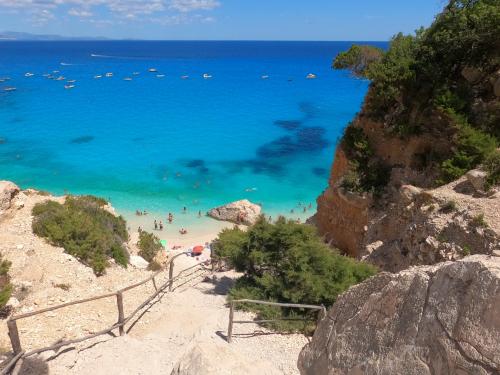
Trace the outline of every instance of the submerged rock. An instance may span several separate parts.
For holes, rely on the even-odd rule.
[[[497,374],[500,370],[500,272],[500,258],[481,255],[475,255],[456,262],[448,262],[430,266],[414,267],[396,274],[381,273],[350,289],[339,298],[319,325],[311,342],[302,351],[297,363],[302,375],[329,374],[361,374],[365,375],[386,374]]]
[[[261,208],[259,205],[251,203],[251,202],[246,199],[234,202],[213,209],[208,212],[208,216],[218,220],[227,221],[232,222],[238,224],[253,225],[257,220],[261,213]]]

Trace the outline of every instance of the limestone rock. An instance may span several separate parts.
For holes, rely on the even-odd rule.
[[[11,206],[12,201],[17,194],[18,194],[20,190],[18,186],[13,183],[9,181],[0,181],[0,215],[5,211],[9,209]]]
[[[208,215],[213,218],[218,220],[227,221],[239,224],[252,225],[256,222],[261,213],[261,207],[258,205],[252,203],[245,199],[239,201],[233,202],[213,209],[208,212]]]
[[[500,272],[500,258],[474,255],[455,262],[446,262],[431,266],[414,267],[396,274],[381,273],[350,289],[339,298],[319,325],[311,342],[302,351],[299,357],[298,366],[302,375],[325,374],[361,374],[365,375],[386,374],[462,374],[497,374],[500,370]]]
[[[400,193],[402,198],[408,203],[412,202],[413,201],[422,193],[423,189],[410,185],[403,185],[400,189]]]
[[[250,362],[244,357],[236,351],[230,348],[229,344],[216,344],[213,342],[199,342],[189,349],[181,358],[173,368],[171,375],[231,375],[236,374],[259,375],[270,375],[279,374],[271,366],[267,366],[263,360],[261,363]]]
[[[487,173],[483,171],[475,169],[474,170],[470,170],[466,175],[467,179],[473,186],[476,191],[483,192],[485,191],[485,186],[487,177]]]
[[[149,264],[145,259],[138,255],[131,255],[129,261],[130,264],[134,267],[140,269],[147,269]]]
[[[471,67],[464,67],[461,72],[462,76],[470,83],[476,83],[481,79],[483,75],[481,71],[475,68]]]

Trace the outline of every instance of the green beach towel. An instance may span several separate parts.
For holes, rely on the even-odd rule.
[[[160,240],[161,245],[166,249],[167,249],[167,241],[162,239],[163,240]]]

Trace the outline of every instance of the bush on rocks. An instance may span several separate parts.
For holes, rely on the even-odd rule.
[[[140,250],[139,250],[138,254],[148,262],[150,263],[154,261],[155,257],[162,248],[159,238],[153,234],[144,231],[140,231],[139,236],[139,240],[137,244]]]
[[[223,230],[212,246],[214,257],[224,260],[238,271],[245,273],[230,291],[230,298],[235,299],[246,298],[281,302],[322,305],[329,306],[334,303],[338,295],[352,286],[375,274],[376,269],[372,266],[341,255],[324,244],[318,236],[314,227],[300,224],[280,218],[273,224],[261,217],[247,232],[237,228]],[[240,306],[247,310],[255,311],[261,319],[272,319],[280,316],[299,320],[309,317],[310,310],[288,309],[278,309],[274,307],[248,304]],[[282,321],[270,326],[274,329],[292,331],[304,328],[304,321]]]
[[[67,253],[73,255],[83,263],[91,267],[96,275],[104,274],[111,258],[124,267],[127,266],[129,255],[124,246],[124,242],[128,241],[128,234],[125,221],[121,216],[117,217],[104,209],[107,202],[103,199],[90,196],[68,196],[64,204],[51,201],[37,204],[33,209],[34,220],[32,226],[33,232],[39,236],[46,238],[54,245],[63,247]]]
[[[11,266],[11,262],[3,259],[2,255],[0,253],[0,317],[4,317],[8,314],[10,310],[6,305],[9,300],[11,296],[13,287],[10,281],[10,277],[8,273]]]

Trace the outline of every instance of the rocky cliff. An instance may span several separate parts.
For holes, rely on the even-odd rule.
[[[303,349],[298,360],[298,366],[302,375],[331,374],[354,374],[358,375],[395,374],[422,375],[429,374],[500,374],[500,314],[500,258],[481,255],[475,255],[456,262],[446,262],[433,266],[414,267],[396,274],[384,272],[350,289],[339,298],[319,325],[310,344]]]
[[[500,168],[500,99],[500,67],[498,55],[499,17],[497,3],[491,1],[451,2],[430,28],[419,32],[414,36],[397,36],[380,62],[376,62],[367,69],[367,76],[372,82],[361,111],[347,128],[344,137],[337,148],[328,187],[317,200],[317,213],[312,219],[327,242],[352,256],[371,260],[385,270],[398,271],[411,265],[430,264],[471,254],[487,254],[500,249],[498,176]],[[484,161],[490,160],[490,174],[480,170]],[[468,38],[464,30],[478,38]],[[468,178],[462,177],[471,169]]]

